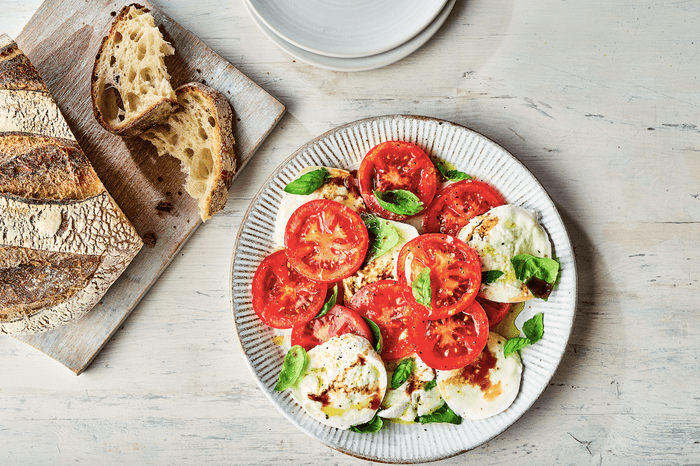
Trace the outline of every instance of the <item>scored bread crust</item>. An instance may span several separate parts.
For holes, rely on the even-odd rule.
[[[169,82],[170,78],[163,60],[165,56],[174,54],[174,48],[164,40],[153,20],[149,9],[137,3],[133,3],[122,8],[115,18],[108,34],[103,39],[94,63],[91,80],[91,97],[94,116],[102,127],[113,133],[125,136],[135,136],[168,116],[177,106],[177,99]],[[129,71],[126,76],[113,67],[121,60],[125,61],[140,58],[120,56],[125,52],[123,47],[120,55],[118,40],[125,43],[133,39],[125,37],[123,33],[133,21],[129,18],[130,14],[147,15],[152,26],[158,34],[158,39],[154,39],[153,47],[158,46],[159,62],[158,73],[153,72],[153,76],[147,73],[146,78],[158,79],[162,88],[157,99],[141,108],[131,108],[136,99],[140,99],[139,94],[128,91],[126,96],[121,92],[126,90],[124,80],[132,82],[131,71],[134,71],[133,78],[141,82],[138,92],[157,92],[150,79],[145,79],[142,73],[145,68],[140,63],[129,63]],[[112,116],[105,113],[114,109],[110,108],[112,99],[117,107],[117,114]],[[122,110],[124,115],[133,114],[118,122]],[[132,93],[135,97],[130,100]]]
[[[0,35],[0,334],[30,333],[47,330],[78,318],[93,308],[140,250],[143,244],[136,231],[102,184],[78,144],[38,73],[14,42],[5,35]]]
[[[142,133],[139,137],[154,144],[160,156],[170,155],[181,161],[181,170],[187,175],[185,190],[198,201],[201,219],[205,221],[224,208],[229,196],[228,190],[231,186],[236,167],[235,150],[235,141],[233,133],[233,113],[227,98],[217,91],[205,85],[193,81],[175,89],[180,108],[159,124]],[[195,107],[206,112],[207,119],[202,120]],[[201,148],[200,153],[193,153],[196,148]],[[206,170],[203,169],[201,163],[206,164]],[[206,155],[210,160],[204,160]],[[201,153],[208,150],[208,154]],[[188,155],[188,149],[192,154]]]

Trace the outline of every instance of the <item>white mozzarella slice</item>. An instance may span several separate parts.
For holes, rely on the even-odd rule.
[[[480,295],[485,298],[497,302],[519,302],[533,298],[532,294],[524,283],[516,278],[514,269],[510,261],[517,254],[529,254],[539,257],[552,258],[552,248],[547,234],[537,222],[537,215],[533,212],[514,205],[503,205],[492,209],[480,216],[475,217],[459,232],[458,237],[476,250],[480,256],[482,271],[499,270],[505,273],[491,284],[481,284]]]
[[[435,370],[424,364],[416,354],[411,356],[415,362],[415,369],[407,381],[396,389],[389,387],[382,403],[382,410],[377,414],[381,417],[389,419],[395,419],[406,422],[414,422],[416,417],[432,413],[444,403],[437,387],[427,390],[425,388],[426,383],[436,378]],[[394,371],[400,360],[386,362],[388,379],[390,382]]]
[[[495,333],[491,332],[485,349],[474,363],[464,368],[451,371],[437,371],[438,389],[445,401],[452,410],[466,420],[477,420],[487,418],[500,413],[507,409],[515,399],[519,390],[522,371],[522,363],[517,353],[504,357],[504,348],[506,339]]]
[[[300,176],[308,172],[321,168],[325,168],[330,174],[330,178],[327,179],[322,186],[312,193],[307,195],[297,195],[284,192],[281,200],[276,219],[273,240],[279,247],[284,247],[284,233],[287,222],[294,211],[304,204],[312,200],[321,199],[333,200],[345,205],[358,212],[364,211],[365,207],[361,196],[358,190],[353,185],[352,175],[348,171],[340,169],[314,166],[315,167],[309,167],[301,171]]]
[[[387,375],[383,362],[367,340],[353,334],[344,334],[314,348],[308,352],[309,362],[305,375],[291,390],[293,396],[308,414],[323,424],[342,429],[347,429],[352,426],[365,423],[371,420],[380,406],[387,387]]]
[[[361,288],[371,283],[382,280],[395,280],[398,278],[397,273],[397,260],[401,249],[405,243],[418,236],[418,231],[412,226],[407,224],[386,220],[399,231],[400,239],[396,246],[395,246],[384,254],[376,258],[364,265],[353,275],[343,280],[343,287],[345,302],[349,302],[353,295]]]

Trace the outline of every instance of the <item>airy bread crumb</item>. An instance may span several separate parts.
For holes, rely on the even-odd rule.
[[[142,133],[140,137],[155,145],[160,156],[171,155],[181,161],[181,169],[187,175],[185,189],[194,198],[198,200],[201,218],[204,222],[217,212],[223,209],[228,198],[228,189],[231,185],[236,166],[232,125],[233,114],[229,102],[222,94],[204,85],[197,83],[188,83],[175,90],[180,107],[165,120]]]
[[[93,110],[98,121],[108,131],[125,135],[135,135],[163,119],[177,106],[177,100],[165,65],[164,58],[175,53],[174,48],[164,40],[149,10],[136,3],[124,7],[116,17],[108,35],[104,39],[94,65],[92,77],[92,94]]]

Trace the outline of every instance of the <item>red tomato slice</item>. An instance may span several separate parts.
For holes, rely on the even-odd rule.
[[[424,234],[410,241],[404,245],[399,254],[397,266],[399,282],[407,286],[407,298],[416,309],[432,320],[444,318],[459,313],[472,303],[478,292],[481,282],[481,266],[479,256],[470,246],[458,239],[445,234]],[[425,267],[429,267],[432,298],[430,307],[418,303],[414,297],[411,287],[416,277]],[[410,268],[406,269],[408,263]]]
[[[508,313],[512,303],[506,303],[494,302],[477,295],[476,300],[482,307],[486,313],[489,321],[490,328],[492,328],[502,321]]]
[[[493,207],[504,205],[505,201],[498,192],[484,182],[473,180],[463,180],[448,186],[439,192],[432,203],[426,210],[422,222],[424,233],[442,233],[456,236],[461,229],[474,217],[485,213]]]
[[[253,309],[263,322],[270,327],[282,329],[291,328],[295,325],[312,319],[320,310],[323,306],[327,288],[326,284],[313,281],[301,275],[289,266],[285,250],[280,250],[266,257],[257,268],[252,281],[252,301]]]
[[[422,201],[424,209],[428,206],[434,197],[437,185],[437,175],[431,160],[425,152],[413,143],[398,141],[389,141],[380,144],[371,149],[362,161],[358,173],[360,191],[366,205],[379,216],[392,220],[402,220],[409,217],[384,210],[373,193],[374,189],[383,192],[400,189],[412,192]]]
[[[359,314],[368,318],[375,322],[379,328],[383,341],[382,359],[386,361],[404,358],[415,351],[408,337],[408,328],[414,313],[412,308],[405,298],[404,287],[394,280],[381,280],[365,286],[353,295],[348,306]]]
[[[369,327],[359,314],[341,305],[336,305],[323,316],[319,318],[314,318],[307,322],[294,326],[291,337],[291,344],[303,346],[308,351],[314,347],[322,344],[334,337],[342,335],[347,333],[351,333],[363,337],[373,344],[373,339],[371,331]]]
[[[312,280],[324,282],[334,282],[346,278],[359,269],[365,257],[369,242],[368,232],[360,216],[351,209],[336,201],[321,199],[308,202],[297,209],[290,218],[285,229],[285,244],[290,265],[301,274]]]
[[[410,328],[410,337],[421,360],[431,367],[438,370],[452,370],[461,368],[473,362],[479,355],[487,343],[489,331],[489,325],[487,317],[483,309],[477,302],[473,301],[464,311],[444,319],[436,320],[416,319]]]

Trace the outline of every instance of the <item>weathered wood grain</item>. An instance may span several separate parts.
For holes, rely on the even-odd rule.
[[[700,465],[700,361],[696,347],[700,337],[700,101],[698,43],[700,8],[696,2],[534,0],[527,2],[458,1],[443,29],[419,51],[390,67],[356,74],[323,71],[294,60],[271,44],[255,26],[238,0],[151,0],[257,83],[287,104],[289,110],[236,183],[226,209],[197,230],[86,373],[77,377],[30,347],[9,337],[0,338],[0,463],[4,465],[48,464],[179,465],[367,465],[311,440],[293,426],[261,394],[242,357],[229,309],[228,278],[235,234],[249,202],[272,170],[305,142],[337,125],[375,115],[410,113],[450,119],[487,135],[523,161],[544,185],[562,214],[576,251],[579,276],[579,304],[570,343],[552,383],[528,413],[504,433],[476,450],[434,464],[438,466],[491,465]],[[41,0],[1,1],[0,15],[0,30],[19,32]]]
[[[113,20],[113,16],[127,1],[110,1],[51,0],[44,2],[16,40],[41,74],[98,175],[141,236],[155,238],[155,247],[143,249],[94,310],[76,322],[47,332],[16,337],[57,360],[78,374],[82,372],[127,317],[200,223],[196,202],[185,193],[178,160],[170,157],[159,157],[151,144],[136,138],[122,138],[104,131],[94,119],[90,97],[90,77],[96,53]],[[191,81],[202,82],[218,90],[229,99],[235,114],[234,130],[236,141],[239,173],[284,113],[282,105],[194,36],[148,2],[142,2],[152,13],[165,38],[176,48],[176,54],[165,59],[174,88]]]

